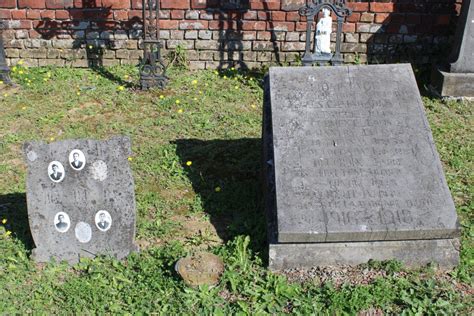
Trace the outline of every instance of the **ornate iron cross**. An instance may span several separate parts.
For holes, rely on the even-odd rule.
[[[308,66],[318,62],[330,62],[334,65],[341,65],[343,61],[341,53],[341,47],[342,27],[345,17],[351,15],[352,11],[345,6],[345,0],[310,0],[310,3],[299,9],[299,14],[307,17],[306,43],[304,55],[302,59],[303,65]],[[327,9],[333,12],[337,18],[336,50],[334,55],[330,54],[329,55],[319,54],[315,52],[316,48],[316,43],[314,43],[314,47],[312,50],[312,25],[316,16],[320,13],[322,9]],[[317,30],[315,32],[316,35]]]
[[[140,81],[142,90],[144,90],[155,87],[162,89],[165,87],[168,79],[165,74],[166,68],[161,58],[160,27],[159,23],[160,19],[159,13],[160,9],[160,0],[142,0],[143,30],[143,39],[144,53],[140,68]]]
[[[1,80],[4,84],[8,84],[11,85],[12,83],[10,76],[10,70],[6,62],[6,57],[4,49],[3,38],[3,34],[4,24],[1,20],[0,23],[0,82]]]

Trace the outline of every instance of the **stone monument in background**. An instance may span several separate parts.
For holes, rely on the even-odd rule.
[[[345,264],[356,265],[372,260],[398,259],[408,265],[423,265],[433,261],[448,267],[456,265],[459,260],[459,240],[460,230],[455,209],[435,146],[412,69],[409,64],[389,65],[281,68],[270,68],[265,90],[264,125],[263,130],[266,183],[266,204],[269,232],[269,265],[272,270],[291,268]]]
[[[135,207],[134,181],[128,161],[131,154],[131,145],[128,137],[114,137],[107,141],[85,140],[68,140],[47,144],[40,142],[25,143],[24,150],[28,167],[27,180],[27,202],[30,228],[36,247],[33,251],[33,259],[38,262],[45,262],[52,259],[77,263],[81,257],[94,257],[98,255],[110,255],[120,259],[139,249],[134,244],[136,214]]]
[[[474,3],[470,0],[463,0],[461,12],[458,23],[453,50],[450,59],[451,63],[447,66],[439,67],[433,71],[432,82],[433,86],[442,97],[469,97],[474,98]]]

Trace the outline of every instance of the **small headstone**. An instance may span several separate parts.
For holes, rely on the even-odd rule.
[[[399,259],[407,263],[420,262],[420,258],[411,260],[411,255],[416,256],[416,248],[429,247],[431,255],[425,256],[421,261],[433,260],[449,265],[458,260],[458,254],[453,245],[450,252],[441,252],[441,246],[436,250],[436,244],[422,241],[437,240],[451,240],[460,235],[455,207],[448,188],[425,114],[412,69],[408,64],[395,65],[353,66],[301,68],[271,68],[266,89],[264,133],[265,155],[268,182],[267,205],[270,222],[270,266],[277,269],[301,265],[335,262],[349,264],[360,263],[369,259]],[[412,244],[406,240],[421,241]]]
[[[474,2],[470,0],[463,0],[461,12],[458,22],[453,50],[450,58],[451,64],[447,66],[440,66],[432,72],[432,84],[439,94],[444,97],[463,97],[474,98]]]
[[[208,285],[212,286],[218,284],[221,276],[224,271],[224,264],[221,258],[211,253],[205,252],[200,252],[181,259],[176,263],[175,268],[177,272],[183,279],[185,283],[191,286]]]
[[[40,142],[25,143],[24,152],[28,167],[27,184],[27,199],[30,228],[36,247],[33,251],[33,258],[38,262],[45,262],[52,259],[74,263],[82,257],[94,257],[98,255],[110,255],[120,259],[139,249],[134,245],[136,209],[135,204],[134,183],[128,159],[131,155],[131,145],[128,137],[114,137],[107,141],[87,140],[68,140],[47,144]]]

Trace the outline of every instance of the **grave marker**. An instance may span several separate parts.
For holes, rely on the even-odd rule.
[[[47,144],[40,142],[25,143],[24,150],[28,167],[27,182],[27,200],[30,228],[36,247],[33,251],[33,258],[39,262],[46,262],[53,258],[59,261],[65,260],[71,263],[79,262],[80,257],[93,257],[104,254],[115,256],[118,260],[139,249],[134,245],[136,211],[135,206],[134,181],[128,162],[131,152],[130,140],[126,137],[114,137],[107,141],[85,140],[68,140]]]
[[[414,265],[436,260],[444,265],[455,265],[458,259],[458,252],[452,247],[460,233],[455,208],[442,170],[411,67],[404,65],[349,66],[301,68],[271,68],[266,88],[264,126],[265,157],[267,172],[267,207],[270,223],[270,267],[274,269],[303,265],[334,264],[338,263],[353,264],[362,263],[368,258],[384,260],[398,259]],[[425,246],[430,254],[419,258],[413,258]],[[328,250],[329,254],[320,258],[320,252]],[[351,254],[336,254],[338,250],[351,252]],[[434,240],[444,244],[436,249]]]

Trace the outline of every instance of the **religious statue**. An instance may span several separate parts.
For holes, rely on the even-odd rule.
[[[315,39],[315,56],[325,56],[332,57],[330,48],[332,28],[332,19],[330,15],[330,10],[326,8],[322,8],[323,17],[319,21],[316,26]]]

